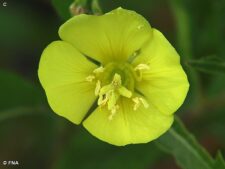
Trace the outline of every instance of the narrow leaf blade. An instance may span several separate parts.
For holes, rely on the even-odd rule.
[[[172,128],[163,136],[159,138],[155,143],[165,151],[171,154],[175,157],[176,160],[178,165],[183,169],[218,169],[215,165],[219,165],[223,168],[218,168],[221,169],[225,169],[221,164],[221,162],[218,164],[196,140],[185,128],[181,122],[177,117]]]

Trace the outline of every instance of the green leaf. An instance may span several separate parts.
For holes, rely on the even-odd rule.
[[[210,82],[208,82],[205,94],[205,100],[202,105],[202,114],[201,112],[202,117],[197,118],[194,123],[193,126],[195,129],[199,130],[198,132],[203,134],[204,133],[207,135],[212,135],[217,142],[219,142],[223,143],[225,139],[225,112],[225,106],[224,102],[225,98],[225,87],[224,89],[225,83],[225,74],[221,74],[221,75],[214,76],[210,76]]]
[[[197,60],[192,60],[188,61],[188,65],[196,69],[197,70],[208,73],[219,74],[225,74],[225,61],[221,59],[214,57],[212,58],[205,58]]]
[[[216,169],[224,169],[225,167],[225,162],[221,153],[222,152],[218,152],[216,159],[215,166]]]
[[[70,5],[75,1],[73,0],[52,0],[52,3],[57,12],[62,19],[65,20],[69,19],[71,16],[69,9]]]
[[[185,128],[179,119],[176,119],[173,126],[172,127],[165,135],[159,138],[156,142],[156,144],[160,146],[163,150],[173,155],[174,156],[176,160],[178,165],[183,169],[219,169],[215,167],[218,166],[218,160],[214,160],[207,152],[196,140],[193,135],[190,134]],[[225,167],[220,168],[225,169]],[[220,160],[222,157],[221,155]]]

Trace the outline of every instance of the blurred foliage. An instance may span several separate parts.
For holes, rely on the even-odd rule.
[[[99,1],[103,12],[107,12],[119,6],[136,11],[148,19],[152,26],[160,29],[174,46],[181,56],[181,61],[188,75],[191,87],[188,97],[181,109],[177,113],[190,131],[198,138],[196,139],[184,127],[180,122],[176,121],[170,131],[154,142],[138,145],[129,145],[125,147],[115,147],[100,141],[91,136],[87,131],[52,113],[47,103],[44,92],[41,88],[37,76],[38,63],[43,48],[53,40],[59,39],[57,34],[58,28],[61,24],[71,17],[69,7],[75,0],[38,0],[30,1],[26,0],[16,1],[7,0],[9,6],[5,7],[0,6],[0,18],[1,22],[0,33],[0,107],[0,163],[4,160],[19,160],[20,168],[45,169],[68,169],[72,168],[87,169],[91,168],[134,169],[145,169],[178,168],[164,151],[174,156],[177,163],[183,169],[224,169],[224,163],[223,159],[225,148],[225,76],[224,72],[225,48],[225,0],[219,0],[145,0],[139,1],[131,0]],[[164,166],[162,161],[169,159],[168,165]],[[208,154],[201,145],[205,147],[212,155]],[[222,150],[216,157],[218,149]],[[0,164],[0,169],[5,167]],[[6,166],[7,169],[11,166]]]
[[[0,77],[1,81],[0,86],[1,99],[0,106],[0,110],[4,111],[8,109],[14,109],[12,108],[31,106],[35,106],[41,103],[44,103],[45,99],[44,95],[40,91],[38,88],[26,80],[12,73],[5,71],[0,71]]]
[[[212,73],[216,74],[220,73],[225,75],[225,60],[224,60],[220,58],[214,57],[209,57],[211,58],[204,57],[204,58],[196,60],[192,60],[188,61],[188,64],[194,68],[201,71],[208,73]]]
[[[53,131],[52,125],[53,121],[49,118],[50,114],[48,115],[43,107],[44,105],[44,98],[39,88],[36,87],[31,83],[18,76],[8,72],[0,71],[0,91],[1,95],[0,114],[0,132],[1,136],[0,143],[0,156],[1,162],[4,160],[13,160],[15,159],[21,161],[21,167],[34,168],[35,165],[39,165],[39,160],[45,161],[49,152],[48,151],[51,147],[53,137],[51,138]],[[29,160],[31,155],[33,159],[37,158],[33,162]]]

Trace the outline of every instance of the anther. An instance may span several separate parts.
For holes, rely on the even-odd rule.
[[[111,83],[102,87],[100,81],[97,81],[95,91],[95,95],[97,95],[99,96],[98,103],[99,106],[103,106],[107,104],[107,108],[111,113],[109,117],[109,118],[111,121],[113,117],[116,113],[119,108],[119,107],[117,104],[117,103],[120,98],[120,96],[125,96],[123,97],[131,98],[132,94],[132,92],[122,85],[121,77],[120,75],[116,73],[113,78]]]
[[[105,67],[101,66],[99,67],[95,69],[94,69],[93,73],[97,74],[100,73],[104,72],[104,68]]]
[[[149,70],[149,66],[146,64],[141,64],[137,65],[134,69],[135,71],[140,70]]]

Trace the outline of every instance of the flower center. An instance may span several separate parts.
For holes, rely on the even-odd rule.
[[[117,74],[119,75],[121,80],[120,81],[121,85],[122,85],[128,89],[132,91],[134,90],[135,77],[135,73],[132,66],[130,64],[126,63],[120,64],[122,63],[110,63],[105,66],[104,74],[101,77],[101,78],[103,85],[108,84],[113,81],[115,74]]]
[[[114,116],[119,108],[119,107],[118,103],[122,96],[123,97],[130,99],[134,102],[134,110],[137,110],[140,105],[142,105],[146,108],[148,107],[148,103],[147,102],[144,98],[140,97],[134,97],[132,98],[135,86],[136,81],[141,81],[142,77],[142,71],[149,69],[148,65],[144,64],[140,64],[134,68],[133,66],[127,63],[114,63],[114,62],[106,65],[105,67],[101,66],[93,71],[93,74],[89,75],[86,79],[86,81],[91,82],[96,82],[95,95],[98,96],[98,105],[102,107],[103,106],[107,106],[107,109],[110,111],[109,120],[112,120]]]

